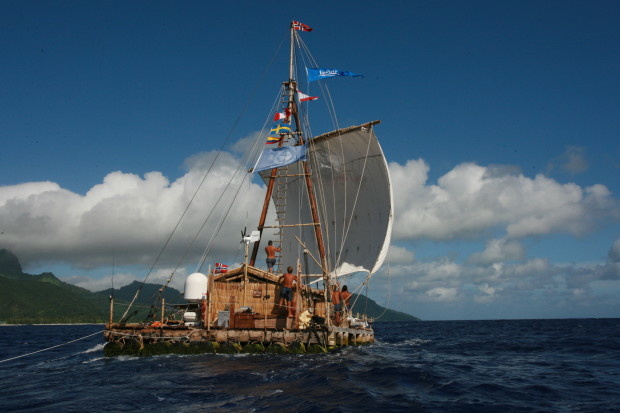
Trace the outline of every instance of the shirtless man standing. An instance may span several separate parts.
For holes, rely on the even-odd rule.
[[[285,302],[288,310],[288,317],[293,317],[292,312],[292,308],[291,304],[293,293],[292,295],[293,282],[298,280],[298,277],[292,273],[294,268],[290,266],[287,269],[287,273],[284,274],[278,279],[282,286],[280,293],[280,299],[279,304],[281,308]]]
[[[342,289],[340,293],[340,299],[342,307],[344,310],[349,311],[351,310],[350,301],[352,295],[349,291],[348,293],[348,289],[347,285],[343,285]]]
[[[342,310],[341,305],[341,301],[340,290],[339,292],[338,287],[335,283],[333,286],[332,298],[332,302],[334,306],[334,321],[337,327],[338,326],[340,325],[341,314]]]
[[[273,243],[270,239],[268,242],[268,246],[264,248],[267,255],[266,261],[268,268],[268,272],[271,273],[276,262],[276,255],[275,257],[276,252],[280,252],[281,250],[280,248],[273,246]]]

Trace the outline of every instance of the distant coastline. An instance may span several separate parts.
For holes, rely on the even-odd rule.
[[[118,289],[95,292],[61,281],[53,273],[47,272],[37,275],[24,273],[18,257],[7,249],[0,249],[0,326],[13,325],[82,325],[97,324],[104,325],[109,318],[109,298],[111,293],[116,303],[130,303],[139,288],[142,292],[136,303],[148,309],[152,303],[151,297],[158,295],[161,285],[146,284],[135,281]],[[381,306],[368,297],[359,296],[359,300],[354,299],[353,312],[362,312],[382,322],[405,321],[420,321],[417,317]],[[169,286],[164,293],[165,302],[184,302],[183,293]],[[148,310],[134,314],[134,320],[147,320]]]

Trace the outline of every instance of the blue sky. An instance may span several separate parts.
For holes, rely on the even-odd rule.
[[[620,312],[620,115],[619,5],[612,1],[421,2],[338,2],[324,6],[242,1],[229,4],[154,2],[4,1],[0,5],[0,144],[0,246],[18,253],[27,272],[53,271],[65,280],[93,289],[110,287],[111,249],[115,249],[116,285],[143,278],[169,231],[193,181],[209,159],[222,150],[221,177],[240,161],[239,144],[261,129],[281,82],[287,77],[286,44],[290,19],[300,20],[316,29],[302,35],[320,65],[365,73],[364,79],[332,79],[329,84],[342,127],[381,118],[377,131],[395,180],[396,226],[390,262],[373,280],[370,295],[379,302],[426,319],[587,317],[617,317]],[[239,226],[252,225],[251,196],[262,196],[257,182],[251,185],[230,227],[235,246]],[[311,113],[316,134],[330,130],[317,104]],[[165,278],[171,264],[153,275]],[[216,192],[222,183],[212,181],[209,188]]]

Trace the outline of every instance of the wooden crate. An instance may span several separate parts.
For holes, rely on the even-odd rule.
[[[252,313],[235,313],[234,316],[234,328],[254,328],[254,314]]]
[[[292,326],[292,318],[265,318],[260,316],[254,319],[255,327],[256,328],[281,329],[290,329]]]

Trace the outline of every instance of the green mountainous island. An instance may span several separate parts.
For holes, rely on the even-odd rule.
[[[0,249],[0,323],[7,324],[104,323],[108,321],[109,313],[109,296],[113,293],[115,304],[115,321],[121,317],[125,307],[121,304],[128,304],[138,288],[142,285],[142,290],[134,305],[139,311],[129,322],[139,322],[144,320],[156,298],[161,285],[145,284],[136,281],[119,289],[107,289],[103,291],[95,292],[61,281],[53,273],[47,272],[37,275],[23,273],[18,257],[6,249]],[[415,321],[420,319],[408,314],[384,308],[372,300],[361,297],[353,307],[353,312],[362,312],[381,321]],[[166,303],[185,303],[182,292],[170,287],[163,292]]]

